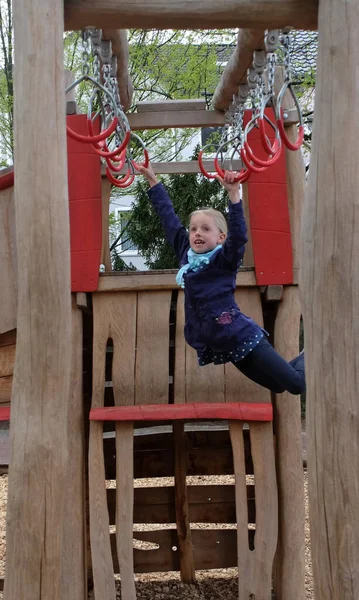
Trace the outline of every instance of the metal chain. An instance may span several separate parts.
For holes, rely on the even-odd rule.
[[[90,64],[89,60],[90,56],[89,49],[89,42],[90,34],[89,30],[83,30],[82,33],[82,72],[83,76],[88,76],[89,74],[90,68]]]
[[[282,32],[281,42],[283,46],[284,50],[284,81],[287,83],[291,83],[291,66],[290,55],[291,43],[290,36],[288,32],[284,32],[283,34]]]
[[[100,51],[102,36],[102,30],[98,29],[91,30],[91,35],[92,53],[94,58],[93,63],[93,74],[95,81],[100,82]]]
[[[264,43],[267,56],[266,62],[267,82],[267,94],[273,97],[274,93],[274,86],[275,70],[277,62],[277,58],[276,53],[278,49],[280,43],[279,34],[279,30],[266,30],[265,35],[265,39]]]
[[[275,72],[276,64],[277,60],[276,55],[273,51],[267,55],[267,94],[273,96],[274,94],[274,88]]]
[[[111,72],[112,50],[112,45],[111,41],[106,40],[102,40],[100,47],[100,55],[102,63],[102,71],[104,83],[104,86],[110,93],[112,89]]]

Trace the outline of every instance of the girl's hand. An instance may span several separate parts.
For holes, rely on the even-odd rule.
[[[147,180],[150,186],[151,187],[155,186],[158,182],[158,180],[153,170],[153,168],[150,162],[149,162],[147,167],[144,166],[144,164],[139,163],[137,169]]]
[[[236,203],[240,202],[240,192],[239,194],[240,186],[240,182],[234,182],[236,175],[238,174],[231,171],[225,171],[223,178],[218,175],[216,177],[221,184],[227,191],[230,199],[232,203]]]

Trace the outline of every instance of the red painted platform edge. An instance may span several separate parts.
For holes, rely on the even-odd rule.
[[[258,403],[254,404],[246,403],[194,403],[192,404],[179,404],[163,405],[159,404],[115,407],[94,408],[90,412],[90,420],[97,421],[126,421],[177,420],[216,419],[250,421],[273,421],[273,411],[271,403]]]
[[[10,420],[10,407],[0,407],[0,421],[6,421]]]
[[[7,171],[5,174],[1,175],[1,170],[0,173],[0,190],[3,190],[13,186],[14,184],[14,170],[10,171],[10,172],[6,170]]]

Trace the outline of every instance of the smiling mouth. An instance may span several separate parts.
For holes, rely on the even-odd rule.
[[[203,245],[205,242],[201,240],[195,240],[194,243],[196,245]]]

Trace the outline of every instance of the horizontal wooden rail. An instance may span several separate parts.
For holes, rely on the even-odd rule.
[[[78,30],[90,25],[100,28],[177,29],[211,29],[232,28],[271,29],[285,27],[289,25],[299,29],[316,29],[318,18],[318,0],[220,0],[199,0],[194,4],[192,0],[137,0],[133,2],[129,0],[65,0],[65,30]]]
[[[132,130],[147,130],[158,129],[181,128],[193,128],[214,127],[223,126],[225,123],[225,116],[223,112],[219,111],[218,110],[182,110],[178,111],[172,110],[166,110],[135,112],[128,115],[130,125]]]
[[[156,174],[170,175],[171,174],[192,174],[201,173],[198,161],[172,161],[170,162],[156,162],[151,164]],[[207,172],[212,173],[214,172],[214,167],[213,160],[204,160],[203,165]],[[232,169],[236,171],[240,170],[242,168],[242,164],[237,160],[232,161]],[[106,174],[106,165],[101,165],[101,173],[104,177]],[[118,173],[124,174],[128,171],[127,165]]]
[[[165,270],[163,271],[123,272],[107,272],[100,275],[97,292],[123,291],[157,290],[174,289],[179,289],[174,277],[178,270]],[[257,285],[254,268],[250,267],[242,267],[240,271],[237,273],[236,282],[237,287],[252,287]],[[293,284],[296,285],[298,281],[299,270],[294,268],[294,279]]]
[[[248,421],[271,421],[273,417],[272,405],[269,403],[194,403],[192,404],[176,404],[168,405],[160,404],[128,406],[105,407],[92,409],[90,412],[90,420],[97,421],[145,421],[174,420],[199,419],[218,419]]]

